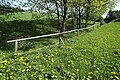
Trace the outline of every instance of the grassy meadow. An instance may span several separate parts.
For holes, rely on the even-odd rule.
[[[28,12],[9,13],[9,14],[4,15],[0,15],[0,50],[7,52],[13,52],[14,50],[14,43],[8,43],[10,44],[5,43],[9,40],[11,40],[25,38],[42,35],[55,33],[59,32],[59,28],[58,23],[56,18],[53,19],[51,16],[52,15],[46,14],[41,14],[43,13],[37,14],[39,13],[35,12],[32,13],[28,11]],[[18,50],[25,51],[27,51],[31,49],[35,49],[40,48],[44,46],[52,45],[56,43],[58,43],[58,36],[52,36],[54,37],[50,37],[38,39],[25,41],[21,41],[19,44]],[[73,28],[71,23],[71,19],[70,19],[67,21],[66,30],[72,30]],[[65,35],[65,39],[72,37],[73,33]],[[89,25],[92,23],[90,20]],[[85,31],[80,31],[83,32],[87,32]],[[53,17],[55,17],[54,15]]]
[[[32,80],[119,80],[120,78],[120,29],[120,22],[112,22],[104,25],[94,31],[78,36],[80,37],[75,36],[69,39],[64,39],[65,43],[64,45],[58,45],[46,46],[40,49],[39,48],[35,49],[32,51],[22,51],[15,53],[11,52],[5,53],[4,51],[0,51],[0,79],[5,80]],[[25,23],[27,27],[28,26],[32,24],[30,23],[34,24],[33,22],[27,23],[26,24],[23,20],[23,25],[18,23],[21,28]],[[35,27],[28,28],[34,32],[34,28],[37,28]],[[9,39],[14,39],[11,35],[9,35]],[[21,30],[16,28],[16,27],[12,29],[17,29],[16,31]],[[29,44],[31,43],[30,49],[33,45],[30,41]],[[24,31],[23,33],[19,33],[21,34],[25,34],[25,33]],[[10,22],[11,28],[13,23],[11,24]],[[39,35],[39,32],[37,32],[37,35]],[[37,43],[39,45],[36,41],[36,44],[34,42],[35,46]],[[44,44],[48,45],[46,44],[47,40]],[[4,26],[6,23],[2,25]],[[0,29],[0,30],[4,28],[4,27]],[[33,36],[36,36],[34,35],[30,34]],[[26,33],[27,35],[29,32]],[[52,39],[50,42],[53,41]],[[13,36],[15,33],[13,34],[12,32]],[[8,29],[7,27],[6,30]],[[9,29],[8,32],[9,34]]]

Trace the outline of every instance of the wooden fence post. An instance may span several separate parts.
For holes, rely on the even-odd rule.
[[[15,52],[17,52],[18,48],[18,41],[15,41]]]

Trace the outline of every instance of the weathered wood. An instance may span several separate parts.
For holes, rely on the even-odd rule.
[[[18,48],[18,41],[15,41],[15,52],[17,52]]]
[[[19,39],[7,41],[7,43],[15,42],[18,41],[22,41],[34,39],[46,37],[58,35],[63,34],[71,33],[71,32],[83,30],[88,29],[93,27],[94,26],[90,26],[90,27],[79,29],[72,30],[64,32],[52,34],[39,36],[27,38]]]
[[[79,31],[82,30],[88,29],[93,27],[95,26],[90,26],[90,27],[79,29],[72,30],[64,32],[52,34],[39,36],[27,38],[19,39],[7,41],[7,43],[10,43],[15,42],[15,52],[17,52],[18,48],[18,42],[21,41],[29,40],[34,39],[46,37],[58,35],[69,33],[77,31],[78,37],[79,35]],[[61,43],[62,42],[64,45],[64,42],[60,36]]]
[[[61,36],[60,39],[62,43],[63,45],[64,43],[64,42]]]

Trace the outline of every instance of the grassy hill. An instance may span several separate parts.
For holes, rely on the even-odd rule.
[[[50,16],[52,15],[39,13],[36,12],[32,12],[32,13],[28,11],[24,12],[11,13],[4,15],[0,15],[0,25],[1,23],[0,28],[0,50],[9,51],[13,51],[14,47],[14,43],[7,44],[6,42],[9,40],[11,40],[23,38],[37,36],[48,34],[59,32],[59,29],[58,22],[56,18],[54,19]],[[48,45],[49,43],[50,45],[53,44],[57,39],[58,41],[58,35],[55,39],[55,37],[49,38],[40,39],[25,41],[19,43],[19,50],[23,50],[26,51],[30,49],[36,48]],[[73,29],[73,27],[71,23],[72,23],[70,18],[68,21],[67,19],[67,24],[66,29],[69,30]],[[90,20],[89,24],[92,23]],[[84,25],[84,20],[83,23]]]
[[[120,23],[118,22],[111,22],[113,23],[106,24],[94,31],[80,36],[79,37],[75,37],[66,41],[65,40],[65,45],[61,45],[59,46],[55,45],[46,47],[32,51],[20,53],[19,52],[15,54],[13,53],[6,54],[6,53],[1,52],[0,57],[1,55],[0,68],[0,79],[10,79],[15,80],[15,79],[38,80],[50,80],[48,79],[55,80],[75,80],[79,79],[86,80],[113,80],[111,79],[119,80],[120,78],[120,34]]]
[[[35,12],[34,13],[28,12],[19,12],[17,13],[11,13],[4,15],[0,15],[0,25],[1,23],[0,28],[0,50],[10,51],[12,50],[14,45],[13,43],[9,44],[5,43],[9,40],[11,40],[23,38],[30,37],[43,35],[57,32],[59,31],[59,27],[57,25],[57,21],[52,19],[51,19],[50,15],[39,14]],[[21,48],[26,50],[26,48],[29,49],[35,46],[36,45],[46,45],[45,43],[50,41],[52,39],[44,39],[44,42],[42,39],[38,39],[36,40],[30,40],[26,42],[28,43],[27,45],[24,41],[20,43],[19,49],[20,48],[21,50]],[[36,16],[31,16],[34,15]]]

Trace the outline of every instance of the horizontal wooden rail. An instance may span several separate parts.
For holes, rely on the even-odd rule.
[[[85,28],[72,30],[64,32],[51,34],[39,36],[27,38],[19,39],[7,41],[7,43],[10,43],[15,42],[15,52],[17,52],[18,46],[18,42],[21,41],[29,40],[34,39],[42,38],[52,36],[58,35],[65,34],[77,31],[80,32],[78,31],[88,29],[94,27],[93,24],[92,26]]]
[[[80,30],[89,29],[87,28],[92,28],[94,26],[90,26],[90,27],[79,29],[72,30],[64,32],[52,34],[39,36],[27,38],[19,39],[7,41],[7,43],[9,43],[19,41],[23,41],[27,40],[40,38],[52,36],[63,34],[74,32]]]

